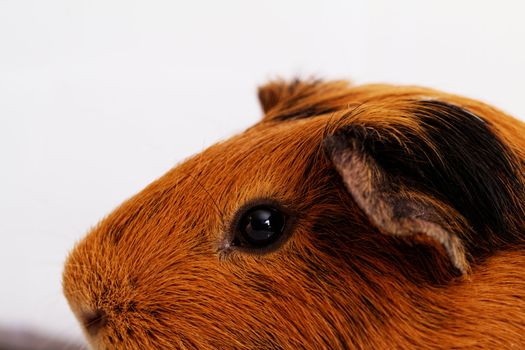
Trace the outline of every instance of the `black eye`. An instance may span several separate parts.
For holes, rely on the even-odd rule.
[[[258,206],[250,209],[243,214],[239,221],[238,231],[241,237],[236,237],[236,243],[241,245],[245,242],[255,247],[264,247],[274,242],[283,234],[285,226],[285,216],[282,212],[275,208],[270,206]]]

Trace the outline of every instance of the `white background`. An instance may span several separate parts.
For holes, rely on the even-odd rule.
[[[352,79],[356,82],[384,82],[425,85],[485,100],[517,116],[525,117],[525,6],[523,1],[409,1],[405,0],[339,1],[162,1],[0,0],[0,325],[27,327],[58,336],[77,337],[81,334],[60,292],[61,267],[68,251],[77,240],[106,213],[187,156],[254,123],[261,115],[255,96],[256,86],[271,77],[311,76]]]

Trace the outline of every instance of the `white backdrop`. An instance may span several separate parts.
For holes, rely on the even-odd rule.
[[[254,123],[261,116],[255,95],[257,85],[272,77],[297,75],[352,79],[357,82],[388,82],[426,85],[485,100],[517,116],[525,117],[525,26],[523,1],[454,1],[363,0],[347,1],[190,1],[0,0],[0,325],[29,327],[58,336],[79,336],[80,332],[60,292],[61,266],[69,249],[86,231],[113,208],[187,156]]]

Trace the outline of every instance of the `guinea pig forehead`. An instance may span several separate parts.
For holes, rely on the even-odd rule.
[[[260,125],[217,145],[211,147],[191,160],[191,164],[187,164],[184,168],[196,176],[210,192],[222,198],[232,196],[231,200],[236,201],[264,196],[291,197],[296,191],[298,186],[307,187],[303,180],[306,172],[316,171],[312,167],[312,159],[318,150],[322,133],[318,126],[305,123],[284,123],[276,125]]]
[[[311,155],[315,153],[320,136],[315,133],[316,128],[308,125],[282,125],[274,127],[265,127],[254,129],[212,146],[177,166],[160,178],[112,213],[98,230],[118,241],[125,232],[153,232],[159,224],[173,226],[172,232],[183,232],[184,228],[197,226],[206,231],[210,225],[217,224],[226,219],[221,217],[227,208],[234,210],[240,205],[252,200],[265,198],[289,202],[297,201],[297,194],[309,186],[304,180],[306,174],[312,172]],[[204,220],[196,218],[208,218]]]

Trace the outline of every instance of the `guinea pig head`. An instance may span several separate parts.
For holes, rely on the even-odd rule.
[[[217,144],[181,163],[123,204],[91,230],[69,255],[63,277],[64,292],[90,343],[94,349],[224,349],[421,348],[437,337],[447,344],[464,344],[465,329],[458,331],[457,321],[471,318],[472,333],[481,323],[476,307],[466,307],[461,302],[474,297],[471,287],[477,271],[491,256],[523,242],[518,213],[524,214],[520,155],[519,130],[524,130],[520,123],[481,103],[427,89],[377,85],[353,87],[344,82],[278,81],[259,88],[259,98],[265,115],[262,120],[242,133]],[[492,304],[479,304],[486,311]]]

